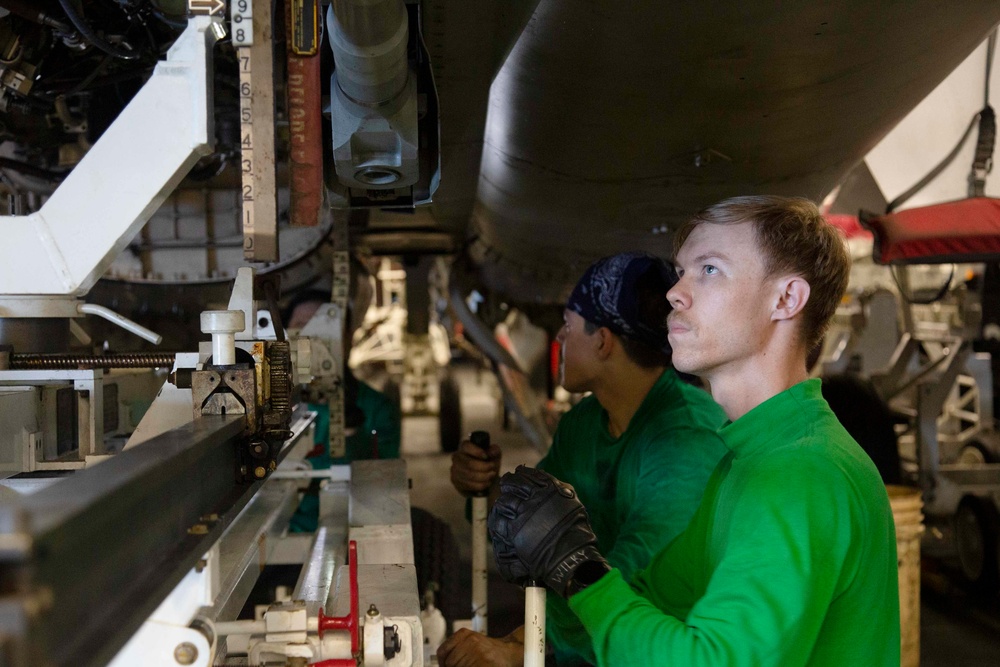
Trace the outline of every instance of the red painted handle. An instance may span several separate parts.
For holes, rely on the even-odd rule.
[[[320,638],[322,638],[324,631],[336,629],[349,631],[351,638],[351,649],[352,655],[357,656],[359,651],[359,631],[358,622],[359,610],[357,568],[357,544],[352,539],[349,543],[348,559],[349,569],[350,610],[348,615],[343,617],[331,617],[325,616],[322,606],[319,610],[318,617],[318,629]],[[355,658],[332,659],[309,664],[313,667],[357,667],[357,662]]]

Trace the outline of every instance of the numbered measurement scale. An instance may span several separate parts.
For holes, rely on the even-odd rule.
[[[334,218],[332,233],[334,248],[332,255],[332,280],[331,301],[336,305],[344,320],[343,330],[350,336],[350,326],[348,306],[350,281],[351,281],[348,231],[349,219],[345,214]],[[346,427],[345,384],[347,368],[346,347],[346,340],[341,336],[339,342],[340,348],[338,355],[341,360],[341,380],[329,402],[329,431],[331,456],[335,458],[344,456],[346,452]],[[368,438],[371,434],[363,433],[361,437]]]
[[[262,3],[255,16],[252,0],[232,0],[230,4],[231,33],[239,64],[239,108],[240,112],[242,225],[244,238],[244,256],[247,261],[278,261],[274,129],[274,101],[270,3]]]

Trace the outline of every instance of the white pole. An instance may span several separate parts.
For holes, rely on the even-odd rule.
[[[488,634],[487,592],[488,588],[487,561],[487,553],[489,546],[487,539],[488,492],[472,498],[472,629],[483,634]],[[489,432],[484,431],[475,431],[470,436],[470,441],[485,452],[489,452],[490,440]]]
[[[546,607],[546,588],[529,584],[525,589],[524,640],[524,667],[544,667],[545,661]]]
[[[162,340],[162,336],[115,312],[106,307],[95,304],[79,304],[77,308],[79,313],[97,315],[150,342],[158,346]],[[74,322],[70,320],[71,329]]]
[[[472,630],[487,634],[487,516],[487,497],[473,497],[472,503]]]

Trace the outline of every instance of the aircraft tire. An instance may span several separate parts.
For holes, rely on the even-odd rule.
[[[989,595],[997,590],[1000,573],[998,569],[998,532],[1000,521],[996,508],[989,502],[973,496],[966,496],[960,503],[954,517],[955,544],[961,573],[971,590],[978,594]]]
[[[423,606],[423,594],[430,585],[435,594],[435,604],[450,625],[455,620],[468,616],[468,600],[463,601],[461,597],[459,555],[458,547],[448,524],[424,509],[411,507],[411,519],[413,536],[414,558],[418,589],[421,596],[421,606]]]

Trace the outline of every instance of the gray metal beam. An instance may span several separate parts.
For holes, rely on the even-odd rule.
[[[242,415],[202,417],[191,424],[166,433],[27,497],[0,503],[0,580],[4,596],[0,598],[0,646],[11,665],[104,665],[228,527],[264,482],[246,484],[236,481],[237,442],[244,426]]]
[[[246,506],[219,542],[220,556],[220,589],[213,607],[203,610],[200,616],[210,621],[235,620],[243,607],[264,566],[271,564],[271,553],[288,527],[289,521],[299,504],[299,495],[296,482],[291,480],[270,479]]]

